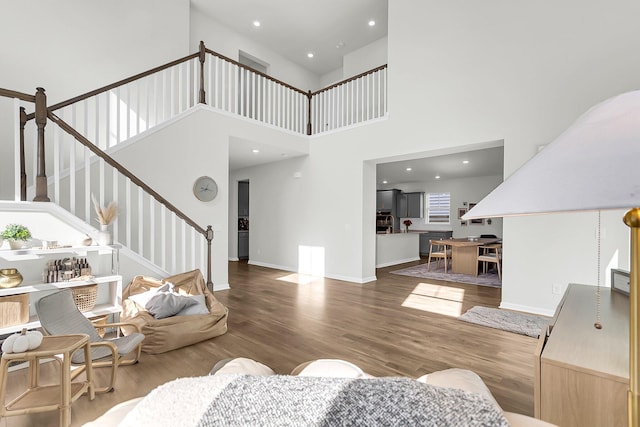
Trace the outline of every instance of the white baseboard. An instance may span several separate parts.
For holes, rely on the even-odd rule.
[[[555,313],[555,310],[542,309],[538,307],[533,307],[516,304],[501,302],[499,308],[534,314],[536,314],[544,316],[553,317]]]
[[[327,278],[344,281],[358,283],[366,283],[377,280],[376,276],[372,276],[363,278],[344,276],[337,275],[325,274],[326,279]],[[247,262],[252,265],[292,272],[297,273],[296,269],[292,267],[283,266],[256,261],[251,261]]]
[[[228,283],[224,283],[226,284],[214,284],[214,292],[217,291],[227,290],[231,288],[230,287]]]
[[[418,257],[414,257],[406,259],[401,260],[397,260],[379,264],[376,265],[376,268],[381,268],[395,265],[407,263],[420,260],[420,259],[419,255]]]
[[[346,276],[330,275],[326,275],[327,278],[349,282],[357,283],[362,284],[371,282],[377,280],[377,276],[373,276],[361,278]]]
[[[239,258],[235,257],[230,257],[229,256],[228,261],[234,262],[238,262],[239,260]]]
[[[287,271],[293,272],[297,272],[296,269],[291,267],[278,265],[256,261],[249,260],[248,263],[250,265],[254,265],[269,268]]]

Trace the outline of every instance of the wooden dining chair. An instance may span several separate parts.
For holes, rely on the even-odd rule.
[[[441,259],[444,261],[444,270],[446,274],[447,272],[448,264],[451,259],[451,250],[448,245],[441,240],[429,240],[430,245],[429,254],[428,260],[427,271],[429,271],[432,258],[436,258],[436,268]]]
[[[502,247],[502,243],[493,244],[478,246],[477,251],[476,276],[477,278],[478,274],[479,264],[482,263],[483,267],[483,273],[486,274],[488,269],[487,267],[488,263],[495,263],[497,270],[499,278],[501,279],[501,267]]]

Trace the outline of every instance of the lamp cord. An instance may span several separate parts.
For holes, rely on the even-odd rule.
[[[597,280],[596,303],[596,321],[593,326],[597,329],[602,329],[601,316],[601,291],[600,286],[601,266],[600,262],[601,256],[601,212],[599,209],[597,220]]]

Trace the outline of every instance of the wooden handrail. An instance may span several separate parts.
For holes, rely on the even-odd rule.
[[[146,71],[124,79],[114,83],[70,99],[53,105],[49,109],[50,111],[54,111],[72,104],[113,89],[139,79],[187,61],[198,57],[200,53],[195,53],[184,57]]]
[[[288,84],[272,77],[266,74],[252,68],[230,58],[211,50],[207,48],[204,51],[231,63],[237,66],[250,71],[263,77],[267,79],[283,86],[306,96],[307,92],[304,91]]]
[[[0,96],[12,98],[17,98],[23,101],[35,103],[35,95],[32,95],[12,90],[0,88]]]
[[[326,87],[317,91],[311,93],[311,96],[313,96],[323,92],[358,79],[370,74],[372,74],[383,69],[387,68],[387,64],[385,64],[364,72],[357,75],[341,81]]]
[[[107,154],[64,121],[50,111],[48,113],[49,119],[56,123],[59,127],[72,136],[79,142],[121,173],[149,194],[192,227],[206,238],[208,237],[207,231],[196,223],[172,204],[114,159]]]

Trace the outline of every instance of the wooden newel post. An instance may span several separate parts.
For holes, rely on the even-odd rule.
[[[200,41],[199,50],[200,74],[200,84],[199,99],[199,103],[206,104],[206,95],[204,87],[204,65],[206,57],[205,45],[203,41]]]
[[[311,113],[312,94],[311,90],[309,90],[307,95],[308,101],[308,118],[307,131],[307,135],[312,135]]]
[[[26,116],[25,107],[20,107],[20,114],[19,118],[20,122],[20,132],[19,136],[20,140],[20,198],[21,201],[26,201],[27,195],[27,181],[26,168],[25,151],[25,147],[24,132],[27,120]]]
[[[37,165],[36,188],[36,193],[34,201],[50,202],[47,193],[47,182],[45,156],[45,128],[47,120],[47,107],[45,90],[39,86],[35,95],[35,120],[37,127],[37,137],[38,141],[37,154]]]
[[[206,283],[208,288],[213,292],[213,283],[211,278],[212,268],[211,260],[212,258],[212,242],[214,235],[211,225],[208,225],[206,230],[207,248],[207,281]]]

